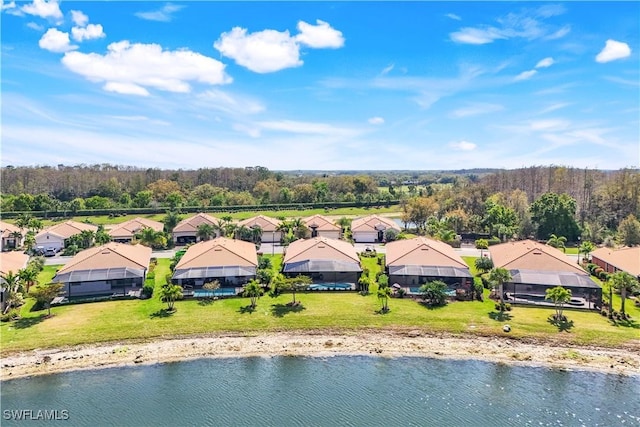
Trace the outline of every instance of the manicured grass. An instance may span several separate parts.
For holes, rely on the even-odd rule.
[[[365,329],[382,330],[406,330],[417,329],[432,333],[441,333],[491,335],[586,345],[617,346],[638,342],[640,324],[636,321],[630,326],[615,326],[598,313],[574,310],[566,310],[567,315],[572,324],[568,331],[561,332],[547,320],[554,311],[552,308],[514,307],[503,320],[497,320],[493,301],[488,299],[488,290],[483,302],[452,302],[444,307],[430,309],[409,298],[389,300],[390,313],[378,314],[380,304],[372,287],[370,295],[363,296],[353,292],[303,293],[296,296],[302,303],[301,309],[292,309],[286,305],[291,299],[290,293],[274,298],[264,296],[258,302],[257,309],[252,312],[248,310],[249,298],[232,298],[209,302],[193,300],[184,300],[176,302],[177,312],[168,315],[163,309],[167,306],[155,296],[148,300],[124,300],[61,306],[52,308],[54,318],[43,318],[44,312],[29,312],[32,303],[24,304],[20,321],[0,324],[2,355],[21,350],[124,340],[141,340],[213,333],[238,333],[255,334],[267,331],[309,331],[313,330],[352,331]],[[156,269],[156,289],[169,271],[169,259],[159,259]],[[373,277],[377,269],[376,258],[367,258],[363,260]],[[629,302],[627,311],[636,319],[640,319],[640,311]],[[512,332],[508,334],[501,331],[504,323],[511,324]],[[42,274],[51,275],[53,267]]]
[[[394,214],[401,215],[401,209],[398,205],[389,207],[353,208],[323,209],[291,210],[280,210],[276,211],[268,210],[261,210],[242,212],[221,212],[209,213],[215,217],[229,216],[236,220],[241,220],[253,217],[253,216],[262,215],[273,217],[284,217],[288,218],[297,217],[305,217],[317,214],[329,216],[340,216],[351,217],[368,215],[373,214]],[[97,225],[118,224],[137,217],[141,217],[161,222],[166,214],[161,214],[139,215],[134,214],[115,217],[110,217],[106,215],[94,216],[77,216],[64,218],[62,221],[72,220],[82,222],[88,220]],[[46,226],[61,222],[48,219],[43,219],[43,225]],[[180,215],[184,218],[194,215],[194,213],[186,213]],[[11,220],[9,222],[15,222],[15,219]]]

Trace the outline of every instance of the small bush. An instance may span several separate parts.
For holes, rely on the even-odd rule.
[[[593,275],[599,277],[600,275],[600,273],[604,272],[604,269],[600,267],[598,267],[594,270]]]
[[[487,240],[489,246],[499,244],[503,242],[497,237],[494,236]]]
[[[607,272],[603,271],[602,271],[598,274],[598,278],[603,281],[607,281],[609,277],[609,274]]]
[[[152,284],[148,283],[146,283],[143,287],[142,291],[142,295],[146,298],[151,298],[153,295],[154,290],[154,286]]]
[[[3,322],[8,322],[19,318],[20,317],[18,309],[12,309],[7,312],[7,313],[0,315],[0,321]]]

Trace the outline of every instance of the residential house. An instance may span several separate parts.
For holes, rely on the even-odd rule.
[[[304,223],[310,231],[310,238],[323,237],[334,239],[339,239],[341,236],[342,228],[331,220],[323,215],[317,214],[303,219]]]
[[[439,280],[447,284],[452,294],[457,291],[459,295],[470,296],[473,282],[469,267],[450,245],[443,242],[421,237],[417,237],[412,239],[400,240],[388,243],[385,248],[385,266],[390,284],[397,284],[410,294],[418,294],[420,286],[428,282]]]
[[[504,285],[504,290],[509,302],[515,303],[538,304],[550,304],[545,299],[546,290],[558,286],[572,290],[572,299],[569,304],[578,308],[596,308],[601,305],[602,297],[602,289],[592,280],[587,272],[560,250],[553,247],[530,240],[523,241],[511,242],[490,246],[489,251],[495,267],[508,269],[512,277],[512,281]]]
[[[86,230],[93,232],[96,232],[98,228],[96,225],[69,220],[49,227],[43,230],[35,236],[36,246],[43,249],[53,248],[56,252],[62,250],[66,245],[66,241],[72,236],[81,233]]]
[[[11,250],[21,247],[24,241],[24,232],[18,227],[12,224],[0,220],[0,251],[4,251]]]
[[[350,284],[349,289],[355,289],[362,271],[359,257],[353,245],[346,241],[323,237],[315,237],[315,238],[296,240],[289,245],[284,256],[282,272],[287,277],[302,275],[310,276],[315,284]]]
[[[212,226],[216,229],[216,236],[220,235],[217,227],[220,220],[205,213],[198,213],[179,222],[174,228],[172,232],[173,240],[175,245],[184,245],[200,241],[200,239],[197,235],[198,227],[203,224],[208,224]]]
[[[160,222],[144,218],[139,217],[116,225],[108,229],[107,232],[111,237],[113,241],[121,243],[130,243],[135,237],[135,235],[145,228],[150,228],[157,232],[161,232],[164,228],[164,224]]]
[[[222,288],[229,288],[236,289],[235,293],[240,292],[243,285],[255,278],[258,265],[256,249],[253,243],[240,240],[219,237],[212,240],[200,242],[189,247],[176,266],[171,281],[188,289],[201,289],[205,283],[217,280]]]
[[[618,249],[613,249],[604,247],[594,250],[591,254],[591,259],[593,263],[601,267],[608,273],[614,273],[618,271],[624,271],[639,279],[640,281],[640,246],[636,246],[634,247],[625,247]]]
[[[400,226],[392,219],[376,215],[370,215],[365,217],[356,219],[352,222],[351,229],[354,242],[359,243],[368,243],[385,242],[385,232],[391,228],[399,233],[401,232]]]
[[[4,285],[5,283],[3,277],[10,272],[17,275],[19,271],[27,266],[29,260],[29,256],[20,251],[11,251],[9,252],[0,252],[0,312],[4,312],[6,305],[6,295],[7,293]]]
[[[82,297],[116,295],[139,295],[144,283],[150,262],[152,250],[147,246],[125,244],[114,242],[110,242],[102,246],[89,248],[78,253],[59,270],[53,278],[53,282],[59,282],[64,284],[64,291],[68,299]]]
[[[244,226],[250,229],[258,227],[262,230],[261,242],[270,243],[280,242],[282,237],[282,232],[277,229],[281,223],[280,220],[270,217],[262,215],[258,215],[238,222],[237,226],[239,228]]]

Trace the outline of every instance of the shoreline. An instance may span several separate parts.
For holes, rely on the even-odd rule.
[[[159,339],[142,342],[124,342],[84,345],[67,348],[51,349],[39,349],[12,354],[2,358],[0,381],[81,370],[90,370],[167,363],[205,358],[257,357],[297,356],[308,357],[359,356],[392,357],[418,357],[461,360],[475,360],[524,366],[548,367],[552,369],[593,371],[610,374],[640,376],[640,349],[601,348],[559,344],[551,342],[527,343],[510,338],[473,336],[438,336],[425,334],[418,330],[402,333],[369,331],[349,333],[336,332],[302,333],[269,333],[254,335],[218,335]]]

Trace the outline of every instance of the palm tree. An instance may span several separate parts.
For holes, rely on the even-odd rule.
[[[309,285],[312,283],[312,279],[308,276],[303,275],[299,275],[294,277],[286,279],[288,289],[292,291],[293,299],[290,305],[295,306],[299,304],[296,300],[296,292],[302,291],[308,289]]]
[[[43,221],[37,218],[30,218],[28,225],[28,228],[36,233],[43,229]]]
[[[561,322],[565,320],[562,313],[564,305],[571,300],[572,293],[571,290],[563,288],[561,285],[556,287],[547,289],[546,292],[545,299],[553,301],[556,311],[554,318],[557,322]]]
[[[35,235],[32,231],[28,231],[25,237],[23,244],[25,249],[30,253],[32,251],[36,244]]]
[[[505,307],[504,300],[504,291],[503,287],[504,283],[509,282],[512,278],[510,272],[504,268],[494,268],[489,275],[489,281],[493,283],[498,286],[500,298],[500,311],[503,312]]]
[[[168,210],[170,211],[167,211],[165,216],[163,220],[165,233],[166,232],[171,234],[176,225],[180,222],[181,218],[181,217],[177,211],[173,210]]]
[[[259,225],[255,225],[251,227],[251,239],[257,246],[261,244],[263,232],[263,230]]]
[[[21,305],[22,301],[22,284],[19,275],[10,271],[0,277],[4,283],[6,294],[5,298],[6,306],[3,314],[7,313],[13,308]]]
[[[482,273],[485,273],[491,270],[494,266],[492,259],[488,257],[482,256],[483,257],[476,258],[474,262],[476,269]]]
[[[208,223],[201,223],[197,228],[196,236],[202,241],[207,241],[211,239],[212,237],[216,235],[216,233],[215,229],[213,225]]]
[[[20,214],[16,220],[16,226],[20,228],[20,229],[24,229],[28,228],[31,219],[33,218],[31,214],[25,213],[21,214]]]
[[[381,302],[381,312],[384,313],[389,312],[388,301],[391,295],[391,289],[388,285],[384,287],[379,287],[377,291],[377,296],[378,298]]]
[[[103,245],[111,241],[111,237],[106,231],[103,225],[99,225],[97,230],[95,233],[95,243],[98,245]]]
[[[156,249],[165,247],[167,242],[163,232],[159,231],[156,231],[150,227],[143,227],[135,236],[136,240],[142,245]]]
[[[18,275],[20,279],[26,286],[26,293],[29,293],[30,287],[35,285],[36,287],[38,284],[38,271],[33,268],[28,267],[18,271]]]
[[[250,305],[252,309],[256,309],[255,308],[257,304],[257,299],[261,296],[263,291],[260,283],[255,279],[251,279],[244,287],[243,296],[250,298],[251,303]]]
[[[583,254],[583,259],[588,259],[589,254],[595,249],[595,245],[591,242],[589,241],[586,241],[582,242],[579,248],[579,254]],[[578,263],[580,263],[580,261],[578,258]]]
[[[438,232],[438,239],[444,242],[451,242],[455,239],[456,235],[455,231],[454,230],[442,228]]]
[[[350,227],[352,222],[351,219],[345,217],[341,217],[337,222],[337,226],[338,224],[341,228],[341,233],[344,234]]]
[[[236,239],[246,241],[250,241],[252,237],[252,236],[250,228],[244,225],[241,225],[236,227],[234,231],[235,237]]]
[[[547,241],[547,245],[551,246],[558,249],[562,249],[564,253],[565,251],[566,253],[566,248],[565,244],[567,240],[566,237],[562,236],[556,236],[555,234],[551,234],[549,240]]]
[[[628,273],[623,271],[619,271],[612,274],[609,279],[609,285],[620,292],[621,300],[621,306],[620,313],[625,317],[625,303],[627,292],[633,292],[638,286],[638,280]]]
[[[159,297],[162,302],[166,302],[168,305],[167,311],[174,311],[174,307],[175,301],[183,297],[183,290],[181,286],[170,283],[165,283],[161,288],[159,293]]]
[[[94,242],[96,234],[94,231],[90,230],[82,230],[80,234],[80,238],[82,243],[82,247],[84,248],[88,248],[92,246]]]

